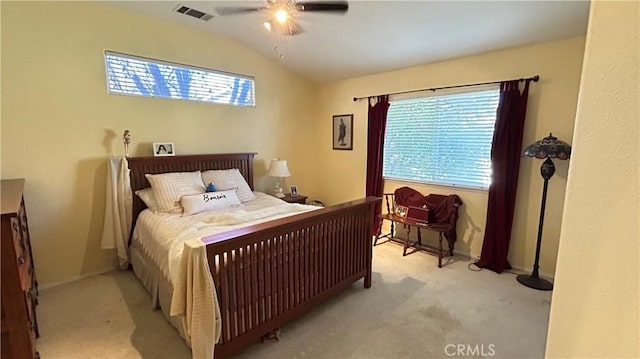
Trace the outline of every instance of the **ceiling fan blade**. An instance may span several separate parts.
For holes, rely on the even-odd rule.
[[[215,9],[218,14],[218,15],[223,16],[236,15],[257,12],[267,9],[267,7],[216,7]]]
[[[340,13],[344,13],[348,11],[349,6],[347,1],[326,1],[320,2],[310,1],[308,2],[296,2],[295,4],[296,10],[300,11],[327,12]]]

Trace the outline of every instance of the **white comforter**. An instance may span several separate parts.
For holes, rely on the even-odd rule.
[[[193,357],[213,357],[213,344],[219,335],[215,323],[220,321],[215,292],[209,271],[204,246],[198,244],[200,238],[238,228],[317,209],[318,207],[288,203],[260,192],[255,192],[257,199],[243,203],[241,206],[223,210],[212,211],[184,217],[176,214],[155,214],[148,210],[143,211],[138,218],[133,234],[133,238],[162,271],[164,276],[173,284],[174,292],[171,308],[171,315],[185,315],[187,320],[187,341],[191,344]],[[204,291],[209,297],[201,300]],[[211,323],[201,323],[207,320]]]

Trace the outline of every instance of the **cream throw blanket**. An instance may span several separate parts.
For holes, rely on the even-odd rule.
[[[187,340],[191,340],[192,358],[214,358],[214,345],[219,340],[221,333],[221,316],[214,284],[211,277],[204,244],[198,237],[185,242],[179,270],[186,275],[178,279],[174,286],[170,315],[185,315],[187,324],[186,329]]]

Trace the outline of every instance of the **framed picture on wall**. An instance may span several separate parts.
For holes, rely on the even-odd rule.
[[[347,114],[343,115],[333,115],[333,130],[332,134],[333,138],[332,141],[334,150],[353,150],[353,114]]]
[[[175,156],[175,147],[173,143],[163,142],[154,142],[153,145],[153,152],[154,156]]]

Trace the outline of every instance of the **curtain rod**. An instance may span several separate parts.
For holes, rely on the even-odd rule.
[[[513,80],[507,80],[478,83],[459,85],[441,87],[420,89],[407,91],[397,92],[386,94],[387,95],[395,95],[409,93],[427,91],[433,91],[445,89],[466,87],[475,86],[487,85],[492,84],[496,84],[507,81],[515,81]],[[529,78],[521,78],[516,80],[520,82],[527,80],[532,80],[530,81],[538,82],[540,78],[538,74],[534,76]],[[376,96],[357,97],[353,97],[354,102],[362,99],[366,99],[371,97],[382,96],[380,95],[374,95]]]

